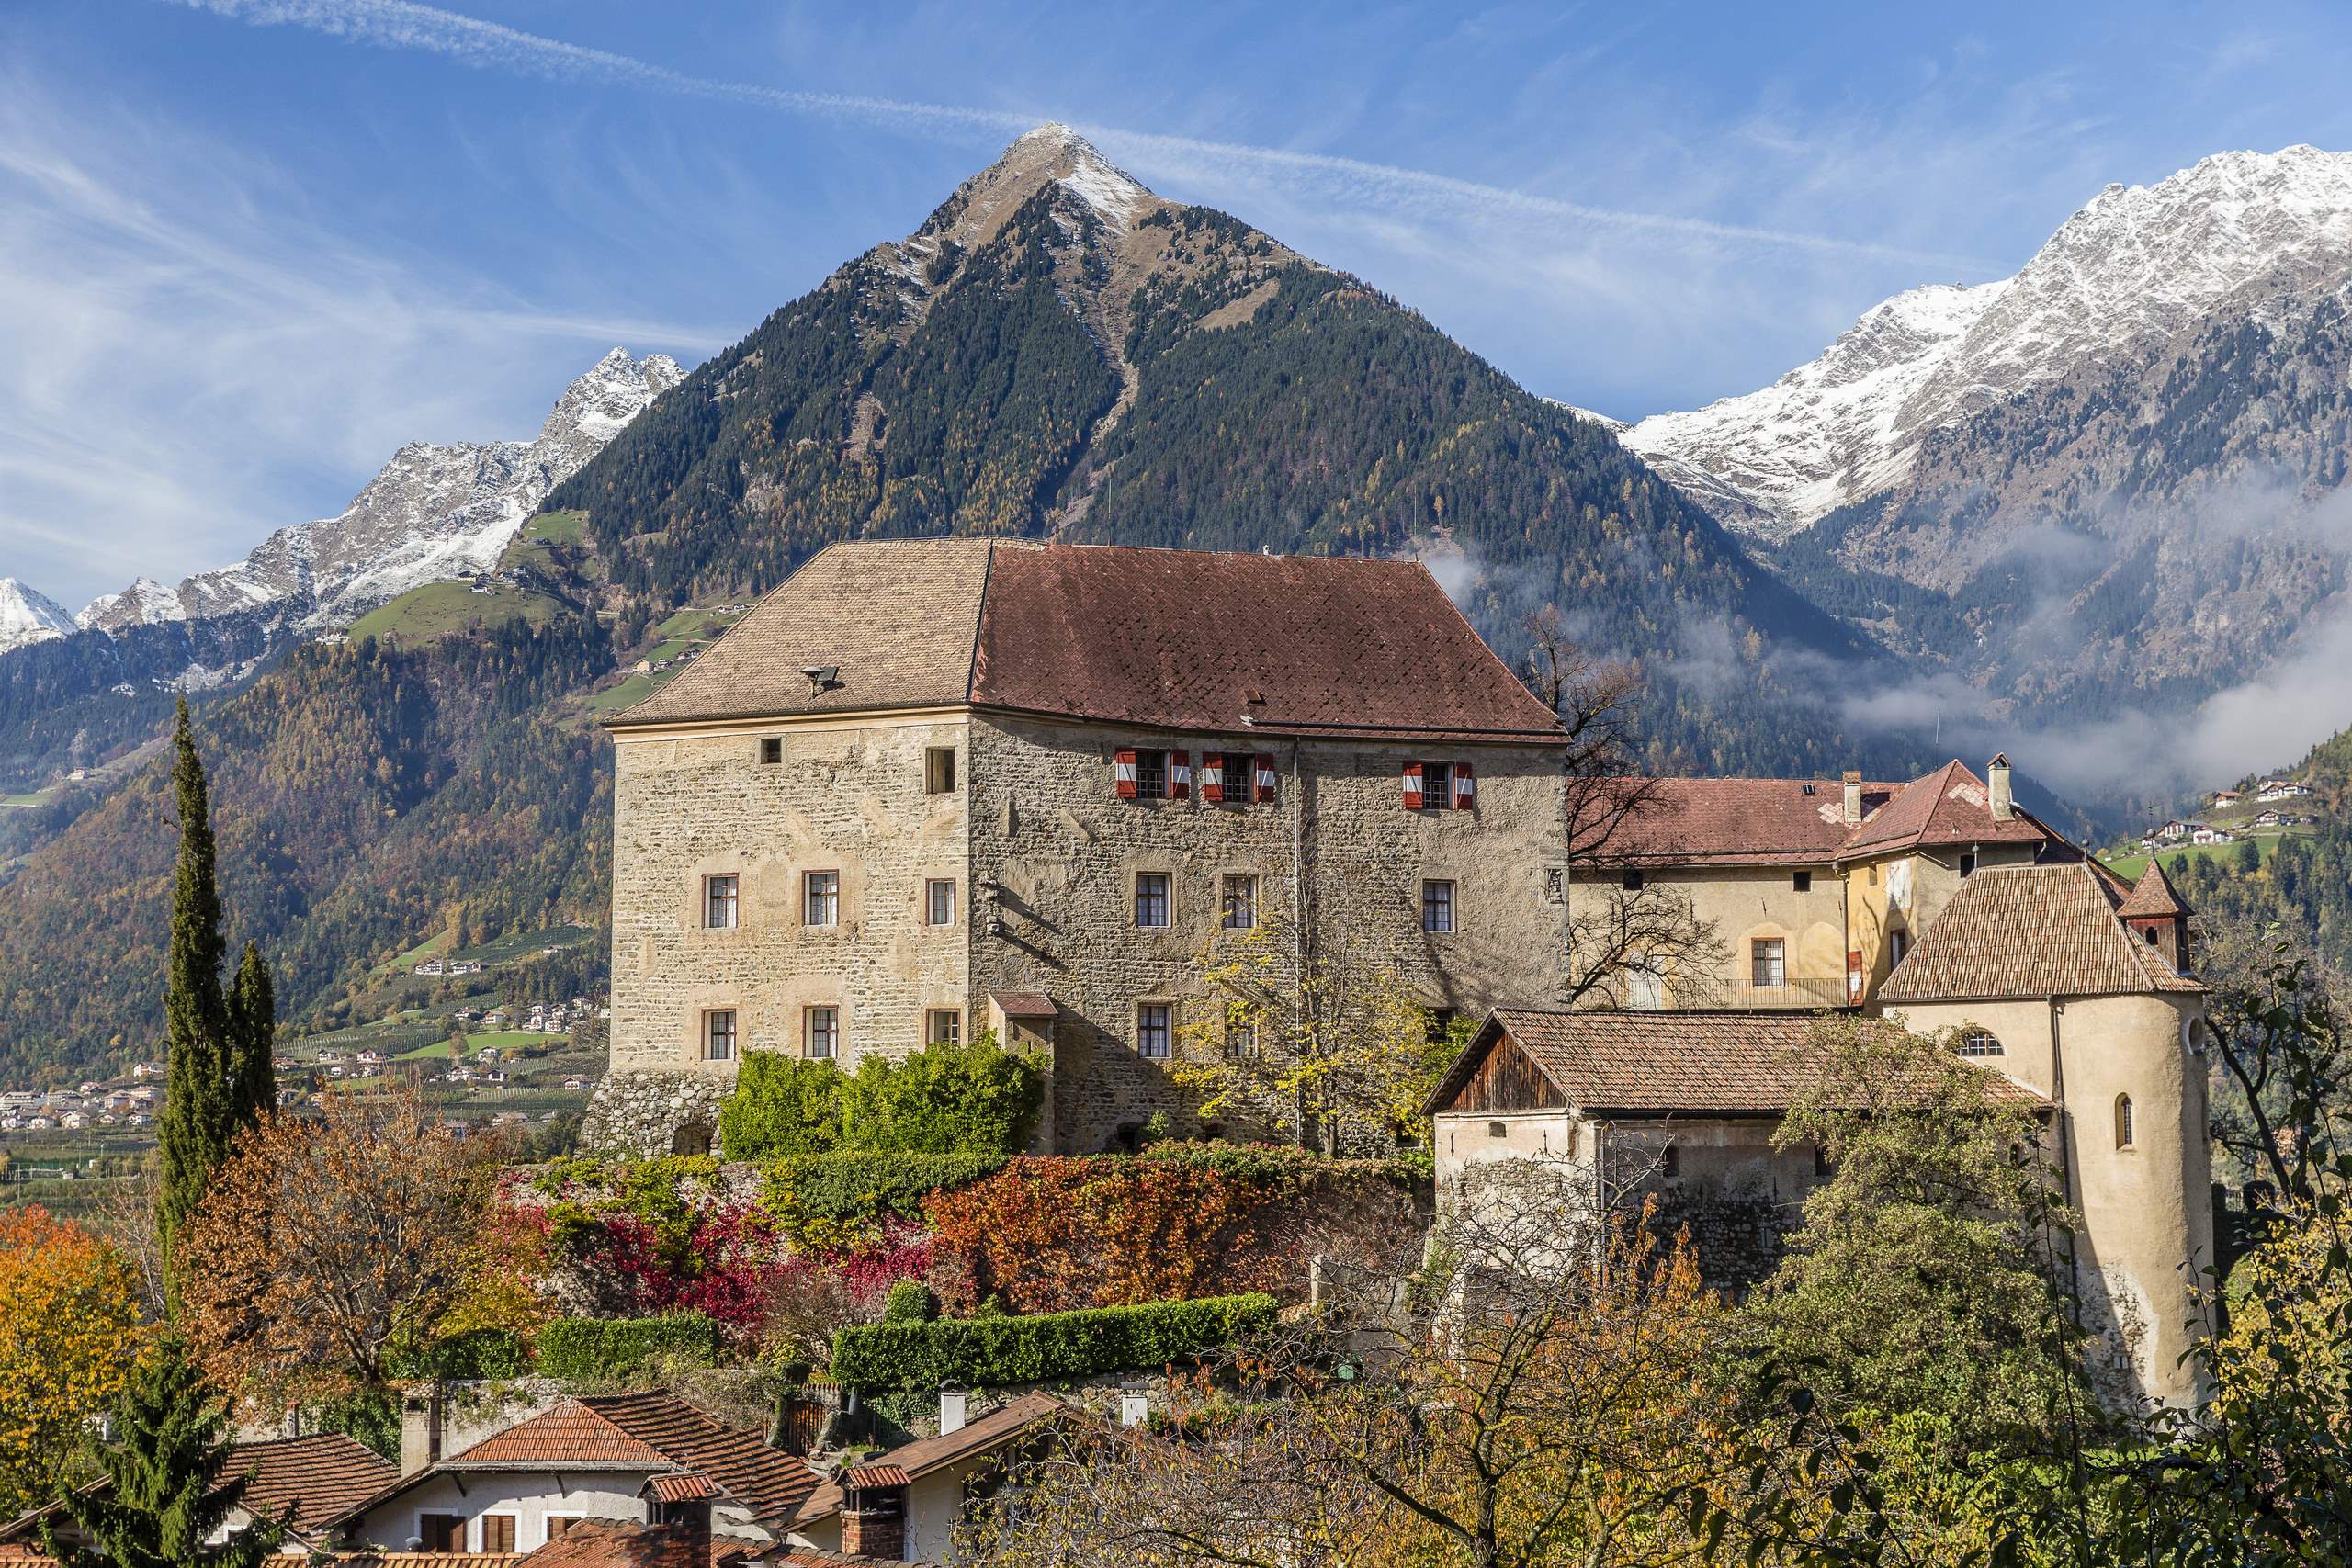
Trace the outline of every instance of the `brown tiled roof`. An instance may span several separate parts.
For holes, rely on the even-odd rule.
[[[1883,1002],[2013,998],[2201,991],[2202,985],[2174,971],[2154,950],[2123,926],[2109,892],[2086,863],[1986,868],[1965,880],[1879,990]]]
[[[672,1457],[627,1431],[575,1398],[485,1438],[443,1462],[448,1468],[567,1466],[630,1469],[667,1469],[673,1461]]]
[[[1073,1414],[1070,1407],[1050,1394],[1031,1392],[948,1434],[916,1440],[883,1455],[878,1464],[850,1472],[846,1478],[852,1485],[903,1485],[943,1467],[992,1451],[1012,1441],[1039,1422]],[[842,1484],[826,1481],[810,1495],[793,1522],[796,1526],[823,1519],[840,1512],[845,1500]],[[902,1479],[892,1482],[862,1482],[856,1477],[877,1468],[899,1471]]]
[[[676,1526],[589,1518],[574,1524],[561,1535],[516,1561],[527,1568],[720,1568],[754,1560],[762,1549],[751,1543],[714,1536],[706,1553],[695,1553],[689,1534]]]
[[[2171,885],[2159,859],[2152,856],[2147,866],[2118,909],[2118,915],[2126,918],[2152,918],[2187,916],[2192,912]]]
[[[1556,739],[1560,725],[1480,639],[1423,566],[1403,561],[956,539],[836,544],[811,559],[662,690],[609,721],[614,727],[964,705],[1189,731]],[[807,666],[837,666],[838,684],[820,694],[799,671]]]
[[[816,1488],[820,1477],[800,1459],[766,1444],[762,1434],[722,1426],[678,1398],[659,1392],[584,1398],[581,1403],[679,1466],[706,1475],[750,1510],[754,1520],[763,1523],[789,1515]]]
[[[1453,1099],[1500,1032],[1527,1054],[1576,1111],[1596,1117],[1779,1115],[1818,1083],[1825,1053],[1815,1032],[1826,1019],[1854,1016],[1800,1012],[1548,1011],[1502,1010],[1495,1011],[1424,1104],[1433,1113]],[[2003,1094],[2039,1101],[2034,1093],[1994,1074]],[[1864,1029],[1894,1029],[1893,1023],[1860,1018]]]
[[[843,1479],[848,1486],[854,1489],[884,1488],[909,1485],[911,1479],[906,1471],[897,1465],[888,1463],[875,1463],[854,1468],[846,1472]]]
[[[1613,831],[1603,858],[1663,865],[1810,864],[1889,853],[1907,848],[2004,843],[2042,843],[2062,853],[2073,850],[2061,837],[2021,808],[2007,820],[1994,819],[1985,785],[1956,759],[1912,783],[1863,783],[1860,823],[1844,821],[1843,784],[1838,780],[1770,779],[1662,779],[1652,781],[1649,796]]]
[[[325,1561],[335,1568],[512,1568],[525,1561],[525,1554],[506,1553],[364,1551],[329,1556]]]
[[[300,1535],[313,1532],[356,1503],[372,1496],[398,1479],[398,1469],[350,1438],[340,1434],[316,1434],[303,1437],[238,1443],[232,1448],[223,1466],[222,1478],[241,1473],[249,1477],[242,1506],[247,1512],[273,1519],[285,1516],[289,1529]],[[30,1540],[38,1519],[51,1510],[45,1507],[27,1514],[0,1529],[0,1541]],[[0,1545],[0,1562],[8,1562],[7,1547]],[[103,1491],[111,1484],[101,1481],[91,1489]]]
[[[723,1495],[718,1487],[707,1476],[695,1472],[658,1473],[648,1480],[647,1488],[657,1500],[668,1503],[713,1498]]]
[[[1020,990],[1001,990],[990,992],[990,998],[1008,1018],[1056,1017],[1059,1010],[1056,1003],[1041,992]]]

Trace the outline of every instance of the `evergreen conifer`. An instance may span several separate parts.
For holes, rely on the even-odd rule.
[[[63,1568],[258,1568],[275,1552],[281,1528],[271,1522],[243,1529],[217,1546],[207,1540],[241,1504],[249,1482],[241,1474],[214,1486],[231,1452],[224,1408],[206,1386],[177,1336],[165,1334],[144,1359],[118,1403],[119,1440],[99,1451],[106,1485],[64,1494],[62,1510],[94,1544],[88,1550],[60,1538],[48,1519],[40,1526],[45,1547]]]
[[[250,1125],[272,1113],[276,1101],[274,1058],[275,1011],[273,981],[256,943],[248,942],[227,998],[231,1072],[237,1126]]]

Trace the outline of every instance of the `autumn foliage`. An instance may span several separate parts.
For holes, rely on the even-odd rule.
[[[50,1497],[67,1478],[83,1423],[114,1403],[137,1359],[144,1337],[138,1323],[138,1284],[130,1260],[101,1237],[36,1205],[0,1212],[0,1517],[12,1517]]]

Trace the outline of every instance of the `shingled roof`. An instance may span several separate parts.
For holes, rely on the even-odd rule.
[[[356,1503],[374,1495],[398,1478],[397,1468],[345,1435],[315,1434],[302,1437],[237,1443],[230,1450],[214,1490],[239,1474],[248,1478],[241,1507],[255,1517],[284,1520],[296,1536],[308,1536]],[[53,1504],[26,1514],[0,1529],[0,1542],[29,1540],[40,1519],[59,1506]],[[99,1482],[94,1490],[110,1490],[110,1483]]]
[[[2147,866],[2118,909],[2119,916],[2126,919],[2143,918],[2185,917],[2193,913],[2169,881],[2159,858],[2152,857]]]
[[[2123,925],[2111,888],[2083,863],[1986,868],[1965,880],[1879,990],[1882,1002],[2018,999],[2160,992],[2202,992],[2201,984],[2175,971],[2159,953]]]
[[[913,1441],[881,1456],[875,1463],[849,1472],[844,1478],[852,1486],[907,1484],[945,1466],[994,1451],[1013,1442],[1037,1424],[1074,1415],[1071,1406],[1046,1393],[1033,1393],[1023,1395],[949,1433]],[[842,1484],[828,1481],[809,1496],[792,1523],[796,1528],[829,1517],[840,1511],[845,1500]],[[878,1470],[895,1472],[896,1479],[860,1479]]]
[[[462,1469],[556,1466],[633,1470],[671,1468],[672,1457],[634,1437],[578,1399],[572,1399],[487,1437],[442,1462],[445,1468]]]
[[[1836,860],[1873,857],[1908,849],[2007,843],[2044,844],[2052,853],[2077,854],[2061,836],[2020,807],[2005,819],[1993,817],[1988,789],[1972,771],[1956,759],[1910,783],[1866,782],[1861,786],[1861,821],[1846,823],[1842,781],[1795,779],[1661,779],[1651,782],[1648,799],[1627,816],[1603,848],[1602,858],[1639,865],[1823,864]]]
[[[1413,561],[952,539],[837,543],[813,558],[659,693],[606,721],[613,728],[962,705],[1192,731],[1556,739],[1561,726],[1481,640],[1424,567]],[[838,673],[821,689],[801,671],[829,666]]]

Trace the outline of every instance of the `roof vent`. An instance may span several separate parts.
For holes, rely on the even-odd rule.
[[[820,694],[839,685],[837,666],[812,666],[801,667],[801,673],[810,681],[811,694]]]

